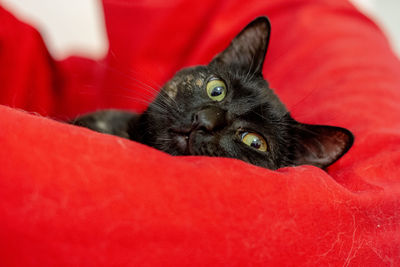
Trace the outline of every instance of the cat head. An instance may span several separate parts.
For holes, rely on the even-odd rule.
[[[307,164],[323,168],[333,163],[351,147],[353,140],[352,134],[344,128],[329,126],[303,124],[294,120],[284,105],[270,88],[262,74],[262,70],[270,36],[270,23],[266,17],[259,17],[246,26],[232,41],[228,47],[220,53],[207,65],[182,69],[164,86],[155,100],[144,113],[141,120],[145,129],[141,134],[143,142],[173,155],[203,155],[235,158],[270,169]]]

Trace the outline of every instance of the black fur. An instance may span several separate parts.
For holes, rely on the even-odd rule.
[[[95,130],[125,137],[129,135],[130,139],[149,145],[173,155],[201,155],[236,158],[265,168],[276,169],[281,167],[308,164],[323,168],[333,163],[349,149],[353,142],[353,135],[344,128],[303,124],[295,121],[264,79],[262,73],[262,69],[270,35],[270,23],[266,17],[259,17],[246,26],[235,38],[228,47],[214,58],[209,65],[186,68],[178,72],[162,89],[157,97],[142,115],[132,114],[130,120],[126,112],[114,111],[101,111],[77,118],[74,123]],[[207,83],[214,79],[222,80],[226,86],[226,95],[222,101],[215,101],[207,95]],[[261,151],[243,143],[242,139],[245,132],[255,133],[264,138],[267,145],[266,151]],[[109,125],[110,130],[98,129],[96,123],[104,126],[104,122]]]

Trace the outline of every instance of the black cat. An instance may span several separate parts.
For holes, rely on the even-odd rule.
[[[230,45],[213,59],[209,65],[182,69],[163,87],[157,97],[143,114],[138,114],[114,110],[105,110],[78,117],[72,123],[101,132],[125,137],[159,149],[173,155],[201,155],[236,158],[265,168],[276,169],[281,167],[308,164],[323,168],[333,163],[349,150],[353,142],[353,135],[347,130],[339,127],[303,124],[295,121],[264,79],[261,73],[270,35],[270,23],[266,17],[259,17],[246,26],[232,41]]]

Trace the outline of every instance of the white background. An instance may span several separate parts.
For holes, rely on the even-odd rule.
[[[0,4],[10,11],[20,19],[32,25],[40,31],[52,55],[59,59],[65,58],[69,55],[79,55],[96,59],[102,58],[106,53],[108,49],[108,43],[104,25],[104,21],[102,8],[100,0],[0,0]]]

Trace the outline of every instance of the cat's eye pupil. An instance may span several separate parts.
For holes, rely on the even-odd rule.
[[[224,88],[220,86],[213,88],[212,93],[211,91],[211,96],[215,97],[221,95],[223,92]]]
[[[207,83],[206,89],[208,97],[212,99],[214,101],[221,101],[225,98],[226,94],[226,84],[221,80],[217,79],[213,79]]]
[[[254,138],[251,143],[251,146],[254,148],[259,149],[261,146],[261,142],[258,138]]]
[[[267,151],[267,144],[264,138],[258,134],[256,133],[243,132],[240,137],[242,142],[251,147],[260,151]]]

